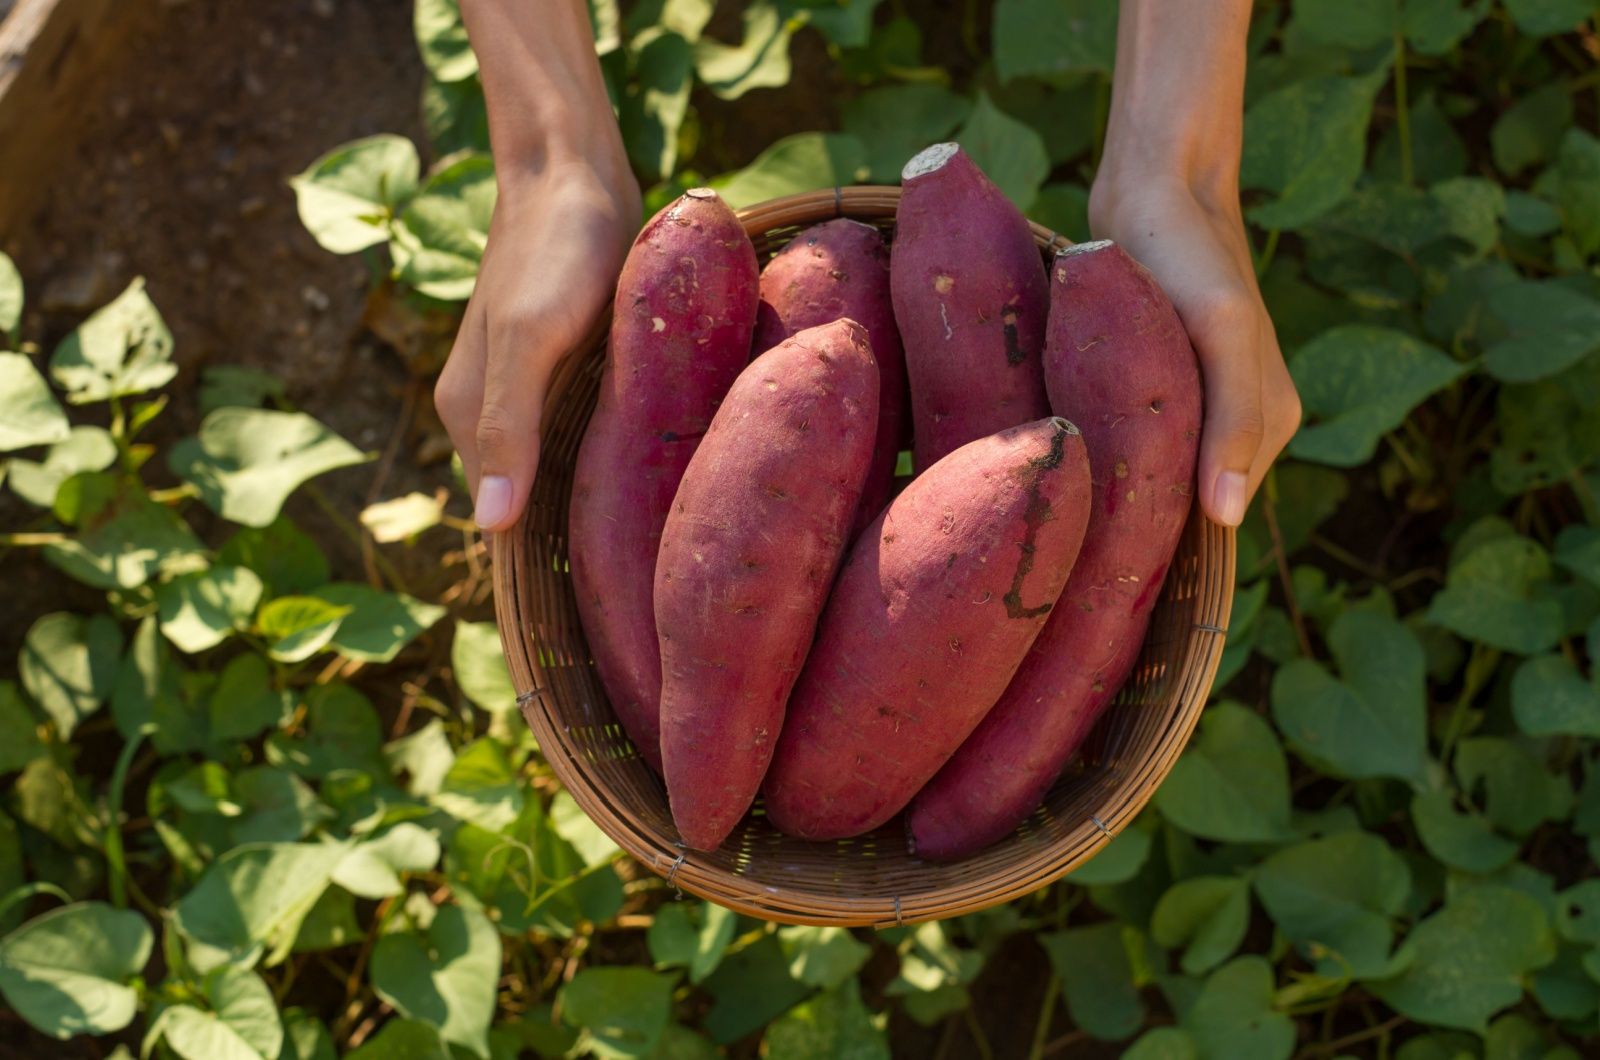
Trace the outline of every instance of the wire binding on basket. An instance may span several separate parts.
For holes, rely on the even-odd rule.
[[[1035,815],[1009,838],[954,864],[923,861],[906,848],[901,821],[856,840],[815,844],[783,835],[759,812],[745,819],[721,850],[698,853],[689,873],[663,785],[622,732],[596,675],[578,618],[567,559],[568,516],[577,450],[595,403],[605,360],[609,310],[573,355],[559,362],[549,383],[541,432],[541,467],[530,502],[515,529],[495,536],[492,565],[498,623],[518,702],[546,761],[585,813],[620,847],[675,888],[752,916],[781,922],[827,926],[887,925],[891,910],[897,925],[966,914],[1029,894],[1066,874],[1103,848],[1111,830],[1105,821],[1133,819],[1171,768],[1198,721],[1219,664],[1235,586],[1235,532],[1193,514],[1152,617],[1136,674],[1092,736],[1079,763],[1065,772]],[[872,224],[891,237],[899,188],[846,186],[773,200],[739,212],[760,255],[774,253],[803,228],[839,216]],[[1042,226],[1033,226],[1042,264],[1068,241]],[[1086,817],[1100,834],[1080,828]]]

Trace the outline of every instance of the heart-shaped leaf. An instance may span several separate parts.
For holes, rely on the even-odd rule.
[[[1551,773],[1530,753],[1509,740],[1493,737],[1473,737],[1462,740],[1457,747],[1453,767],[1463,791],[1472,793],[1482,783],[1487,818],[1497,829],[1514,836],[1525,836],[1546,820],[1564,818],[1572,805],[1572,791],[1565,778]]]
[[[836,927],[792,926],[779,929],[780,944],[790,961],[789,973],[801,982],[827,989],[836,988],[855,975],[873,953],[872,948],[856,939],[848,930]]]
[[[1051,168],[1044,141],[1036,131],[997,108],[987,93],[980,91],[975,105],[955,138],[975,163],[1023,212],[1029,210]]]
[[[458,819],[476,824],[492,832],[498,832],[516,819],[523,806],[523,791],[501,745],[492,738],[484,737],[462,748],[446,774],[439,791],[431,797],[432,803]]]
[[[471,295],[488,238],[488,230],[496,199],[493,161],[485,154],[470,154],[456,160],[430,176],[425,185],[407,205],[396,223],[391,247],[399,277],[425,295],[443,300],[464,301]]]
[[[875,183],[897,184],[906,161],[926,146],[944,139],[962,124],[972,109],[972,102],[937,83],[913,83],[882,87],[864,93],[845,105],[842,114],[842,131],[855,137],[865,146],[870,180]]]
[[[883,1020],[870,1013],[861,1000],[859,982],[851,978],[838,988],[820,993],[794,1007],[769,1026],[763,1037],[763,1051],[768,1060],[811,1060],[816,1057],[848,1057],[854,1060],[890,1060],[890,1050]]]
[[[415,37],[424,63],[432,77],[442,82],[458,82],[476,75],[478,71],[478,62],[469,42],[459,8],[459,0],[419,0],[414,6],[413,16]]]
[[[55,503],[60,486],[68,477],[81,472],[106,470],[117,460],[117,448],[109,432],[99,427],[80,426],[73,428],[67,438],[53,444],[42,462],[14,459],[9,462],[9,480],[12,489],[27,501],[43,508],[51,508]],[[0,378],[0,389],[6,385]]]
[[[737,924],[737,916],[725,908],[707,903],[693,909],[681,904],[663,908],[652,923],[647,935],[651,956],[658,967],[686,967],[692,983],[699,984],[715,970],[732,938]]]
[[[516,710],[516,698],[499,633],[494,623],[458,621],[455,625],[451,656],[452,668],[457,686],[475,705],[492,714],[504,714]]]
[[[269,966],[289,951],[299,924],[329,884],[332,874],[348,853],[348,845],[341,843],[275,843],[241,845],[226,852],[208,867],[194,888],[176,903],[173,922],[191,943],[190,960],[204,971],[231,962],[246,968],[254,966],[265,953]]]
[[[202,652],[219,644],[235,631],[247,628],[263,593],[263,586],[258,576],[246,567],[217,566],[204,571],[183,575],[161,586],[155,594],[162,631],[179,650],[190,653]]]
[[[1275,842],[1291,838],[1287,761],[1270,726],[1255,713],[1235,703],[1224,702],[1209,708],[1201,718],[1199,732],[1155,795],[1162,814],[1176,826],[1198,837],[1234,842]]]
[[[43,616],[29,628],[17,665],[24,689],[54,722],[62,739],[68,738],[81,720],[98,710],[113,690],[122,649],[121,633],[113,619],[103,613],[88,617],[59,612]]]
[[[11,352],[0,352],[0,452],[63,441],[69,437],[69,422],[47,384],[27,355]]]
[[[1552,572],[1549,554],[1534,541],[1513,535],[1482,543],[1463,554],[1459,550],[1448,572],[1446,587],[1434,597],[1427,613],[1428,620],[1459,635],[1507,651],[1532,655],[1552,648],[1562,633],[1564,622],[1560,601],[1547,589]]]
[[[1295,1028],[1293,1019],[1273,1008],[1274,981],[1271,964],[1259,957],[1248,956],[1237,958],[1213,972],[1180,1020],[1180,1026],[1191,1035],[1202,1058],[1250,1057],[1254,1060],[1287,1060],[1294,1048]]]
[[[106,1035],[127,1027],[136,1014],[139,998],[127,982],[142,971],[149,958],[154,936],[141,915],[100,902],[84,902],[59,908],[32,919],[0,941],[0,992],[14,1011],[43,1034],[63,1041],[77,1034]]]
[[[642,1057],[650,1054],[671,1019],[672,979],[642,968],[622,967],[590,967],[582,970],[560,991],[560,1005],[562,1019],[585,1032],[584,1041],[596,1054],[606,1057]]]
[[[1165,893],[1155,907],[1150,923],[1151,937],[1157,944],[1169,949],[1185,947],[1179,964],[1187,975],[1202,975],[1232,955],[1239,946],[1249,925],[1250,891],[1248,880],[1240,877],[1200,876],[1178,882]]]
[[[1568,735],[1600,739],[1600,690],[1581,676],[1571,662],[1561,655],[1547,655],[1525,661],[1518,667],[1511,684],[1512,711],[1520,730],[1532,736]]]
[[[501,957],[500,936],[488,919],[480,911],[452,903],[439,909],[428,929],[423,934],[393,933],[382,937],[373,950],[370,973],[374,990],[402,1014],[435,1027],[444,1041],[459,1046],[481,1057],[489,1057],[487,1033],[494,1014]]]
[[[1137,952],[1138,933],[1125,925],[1109,922],[1042,935],[1039,939],[1050,958],[1052,968],[1062,983],[1069,1011],[1074,1023],[1096,1039],[1111,1041],[1123,1040],[1135,1034],[1145,1021],[1146,1013],[1135,978],[1131,954]]]
[[[1489,345],[1485,352],[1485,367],[1495,377],[1508,382],[1526,382],[1550,376],[1574,365],[1600,347],[1600,302],[1559,281],[1523,281],[1495,288],[1488,296],[1488,309],[1508,330],[1508,336]]]
[[[1566,131],[1559,151],[1557,167],[1557,196],[1565,229],[1580,253],[1590,256],[1600,250],[1600,140],[1581,129],[1571,128]]]
[[[1110,75],[1114,58],[1117,17],[1117,5],[1088,0],[998,0],[993,9],[993,53],[997,75],[1003,82],[1022,77],[1050,77],[1089,72]]]
[[[402,894],[404,889],[399,873],[429,872],[438,863],[441,853],[438,835],[412,822],[400,822],[379,836],[357,844],[333,872],[333,881],[358,897],[377,899]]]
[[[711,185],[731,207],[738,209],[769,199],[800,192],[855,183],[865,176],[867,164],[866,150],[861,141],[847,134],[808,132],[785,137],[764,150],[745,168],[712,180]]]
[[[1296,228],[1309,223],[1336,206],[1353,187],[1362,170],[1368,121],[1375,95],[1384,83],[1386,70],[1359,77],[1327,76],[1297,81],[1256,101],[1246,113],[1241,185],[1276,193],[1276,199],[1248,211],[1252,221],[1266,228]]]
[[[370,662],[389,662],[408,644],[446,614],[443,607],[424,603],[405,594],[384,592],[360,583],[337,583],[317,589],[312,596],[345,611],[329,642],[334,649],[349,657]]]
[[[710,38],[702,38],[694,44],[694,62],[699,81],[721,99],[736,99],[751,89],[786,85],[790,79],[789,47],[794,29],[778,5],[770,0],[754,0],[743,7],[741,44],[731,46]]]
[[[91,316],[56,347],[50,361],[50,373],[74,405],[140,394],[163,386],[175,376],[178,368],[171,360],[173,345],[171,333],[146,291],[143,278],[138,278],[117,298]]]
[[[369,700],[354,688],[343,684],[316,685],[305,693],[307,715],[306,734],[300,738],[292,738],[280,731],[269,736],[266,749],[269,762],[286,767],[305,777],[321,780],[340,770],[352,770],[387,779],[388,767],[382,751],[383,731],[377,714]]]
[[[332,641],[345,617],[351,613],[352,608],[335,604],[314,596],[284,596],[270,601],[261,608],[257,620],[257,631],[270,642],[270,656],[282,662],[297,662],[305,660],[328,646]]]
[[[354,253],[389,239],[389,222],[416,190],[421,167],[415,146],[405,137],[383,134],[346,143],[317,159],[301,174],[291,179],[301,221],[321,246],[336,254]]]
[[[1486,874],[1502,868],[1516,856],[1518,844],[1496,833],[1489,821],[1474,809],[1460,810],[1450,792],[1441,790],[1417,795],[1412,801],[1411,812],[1418,835],[1428,852],[1445,864],[1471,873]]]
[[[1410,893],[1411,875],[1404,861],[1383,840],[1363,832],[1345,832],[1301,843],[1275,853],[1264,862],[1254,880],[1256,891],[1272,920],[1289,940],[1301,946],[1316,944],[1331,950],[1333,967],[1326,970],[1330,975],[1342,972],[1361,978],[1381,973],[1389,957],[1393,936],[1391,924],[1403,909]]]
[[[363,462],[367,457],[328,428],[305,414],[262,409],[222,408],[206,416],[196,437],[179,442],[170,452],[169,464],[174,472],[195,486],[206,505],[230,521],[263,528],[276,519],[286,497],[304,482],[329,471]]]
[[[208,1007],[202,1008],[192,1004],[178,1004],[162,1010],[146,1037],[147,1044],[161,1039],[184,1060],[278,1060],[284,1045],[284,1030],[272,992],[259,975],[247,969],[223,966],[204,976],[200,993]]]

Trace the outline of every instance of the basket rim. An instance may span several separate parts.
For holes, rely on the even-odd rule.
[[[1114,784],[1090,816],[1049,847],[1041,847],[997,872],[892,899],[830,896],[765,886],[715,865],[639,819],[601,785],[549,707],[537,623],[523,620],[520,595],[532,570],[527,553],[534,505],[529,504],[513,527],[491,536],[492,580],[497,624],[520,709],[557,778],[593,822],[626,853],[679,890],[757,918],[784,924],[887,927],[963,915],[1019,898],[1061,878],[1096,855],[1139,814],[1171,769],[1199,721],[1220,663],[1233,601],[1237,543],[1235,529],[1210,522],[1196,505],[1185,538],[1196,529],[1221,548],[1215,564],[1204,572],[1206,580],[1223,586],[1208,610],[1208,622],[1196,622],[1182,642],[1177,664],[1197,693],[1186,696],[1150,748],[1112,770]],[[901,190],[896,185],[858,185],[781,196],[735,211],[752,237],[789,226],[813,224],[839,217],[878,222],[894,216]],[[612,312],[609,303],[587,338],[554,370],[546,396],[561,394],[588,350],[604,342]],[[1028,222],[1041,251],[1071,246],[1071,240],[1033,221]],[[541,437],[553,421],[547,404]]]

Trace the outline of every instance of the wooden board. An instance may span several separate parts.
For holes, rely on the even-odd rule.
[[[24,221],[55,166],[63,162],[75,145],[86,103],[106,78],[116,76],[125,56],[121,47],[130,29],[152,13],[156,0],[0,0],[0,134],[0,241],[6,238]]]

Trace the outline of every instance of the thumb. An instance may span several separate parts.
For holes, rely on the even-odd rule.
[[[1259,346],[1259,323],[1248,307],[1236,308],[1226,301],[1222,307],[1205,315],[1189,329],[1204,375],[1206,406],[1199,459],[1198,478],[1202,505],[1210,519],[1223,525],[1238,526],[1244,518],[1250,495],[1250,472],[1263,443],[1262,373]]]
[[[542,407],[549,371],[545,352],[526,340],[503,337],[497,343],[492,337],[484,383],[484,394],[475,434],[478,475],[474,519],[483,531],[507,531],[522,514],[532,488],[538,464]]]

